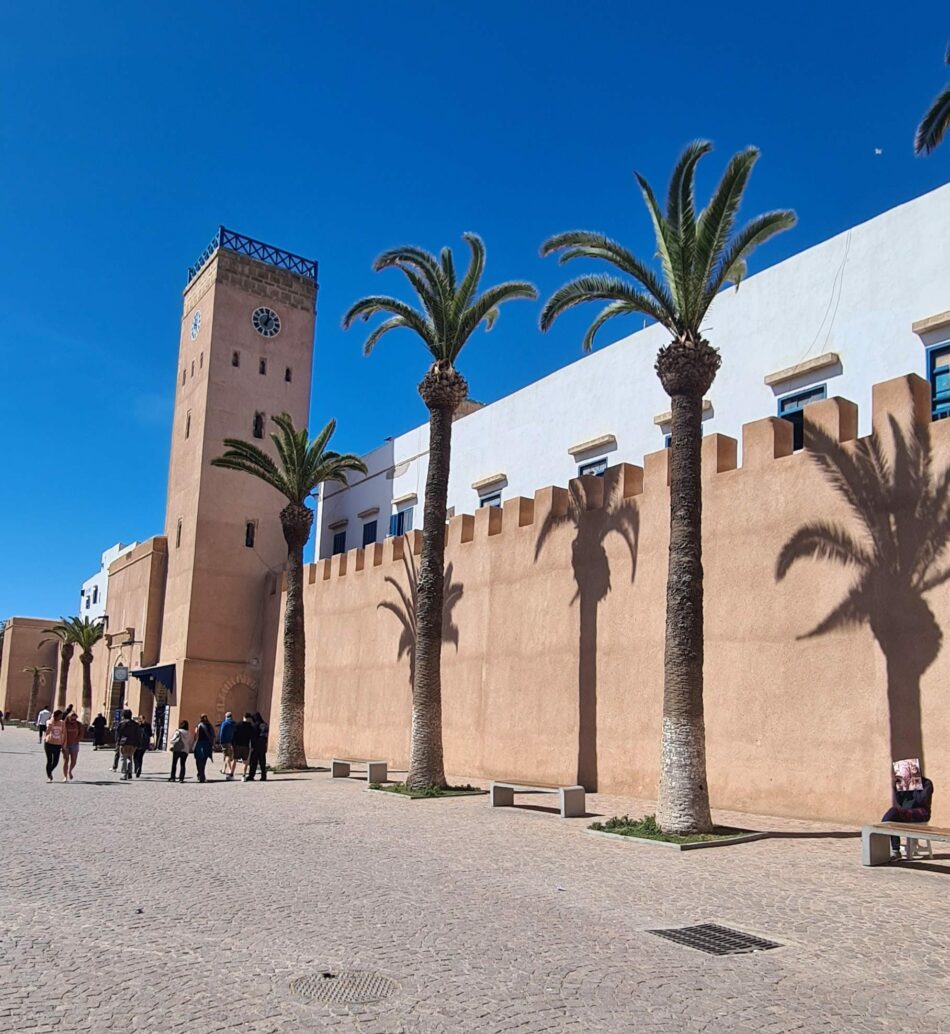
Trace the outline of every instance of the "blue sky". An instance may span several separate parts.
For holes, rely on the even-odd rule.
[[[575,226],[606,231],[649,257],[649,226],[630,173],[637,168],[661,189],[683,143],[700,136],[714,140],[717,150],[700,172],[700,193],[708,192],[729,153],[752,142],[764,151],[747,196],[746,215],[774,207],[795,207],[800,224],[756,255],[753,272],[950,179],[950,142],[929,159],[914,159],[910,145],[917,120],[950,74],[941,61],[950,32],[946,3],[917,2],[909,18],[882,2],[786,5],[781,19],[760,3],[649,5],[613,2],[358,3],[34,3],[0,11],[0,90],[4,440],[0,614],[53,616],[74,611],[80,586],[108,545],[161,533],[182,288],[186,269],[221,224],[320,260],[320,292],[311,427],[338,418],[337,447],[362,452],[426,418],[415,389],[427,362],[415,339],[390,335],[370,359],[361,357],[362,331],[341,332],[339,319],[349,303],[366,292],[403,290],[398,273],[372,274],[369,264],[381,249],[404,242],[437,249],[473,229],[487,241],[487,281],[532,278],[546,296],[565,274],[536,253],[543,237]],[[474,337],[461,362],[475,397],[489,402],[577,358],[588,312],[565,317],[548,336],[536,331],[537,305],[508,305],[492,333]]]

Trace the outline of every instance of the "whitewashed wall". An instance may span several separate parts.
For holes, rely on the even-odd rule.
[[[950,183],[760,272],[718,296],[705,322],[708,337],[723,353],[723,366],[708,396],[713,405],[704,422],[704,433],[718,432],[737,436],[742,423],[777,413],[778,397],[825,383],[828,396],[841,395],[860,403],[862,434],[869,432],[870,385],[911,371],[926,376],[925,346],[950,337],[950,329],[921,338],[913,333],[911,323],[950,309]],[[565,483],[577,473],[578,460],[567,452],[575,444],[609,433],[616,437],[616,448],[582,457],[641,463],[643,455],[663,447],[665,432],[653,420],[670,406],[653,369],[655,352],[669,337],[664,329],[653,324],[455,422],[448,504],[458,512],[473,512],[480,500],[471,483],[501,471],[507,475],[502,497],[531,496],[538,487]],[[423,425],[382,445],[365,457],[371,476],[344,489],[332,485],[319,503],[317,557],[330,556],[334,532],[346,520],[346,549],[360,545],[363,521],[377,519],[377,540],[386,536],[394,499],[416,493],[415,526],[419,528],[427,464],[427,426]],[[766,375],[828,352],[838,353],[841,364],[770,388],[762,382]],[[364,519],[357,515],[375,506],[379,512]]]
[[[134,549],[138,543],[134,542],[127,545],[117,543],[101,554],[100,570],[94,575],[82,583],[78,616],[87,618],[91,621],[101,618],[105,614],[108,583],[108,568],[117,559]]]

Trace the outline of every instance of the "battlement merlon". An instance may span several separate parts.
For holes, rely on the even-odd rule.
[[[643,467],[624,462],[607,468],[603,475],[572,479],[568,487],[550,486],[536,490],[533,498],[515,497],[505,500],[501,507],[482,507],[473,514],[457,514],[448,521],[446,546],[457,546],[517,532],[533,525],[540,527],[549,514],[564,516],[573,504],[590,511],[616,505],[654,491],[669,491],[669,448],[645,455]],[[702,445],[703,482],[731,472],[753,476],[777,461],[801,462],[809,454],[807,427],[817,427],[843,446],[857,441],[858,407],[852,401],[834,396],[805,406],[806,446],[798,452],[793,451],[793,426],[782,418],[771,416],[742,425],[742,465],[737,465],[738,441],[730,436],[715,433],[704,438]],[[934,439],[950,439],[950,421],[931,423],[929,382],[913,373],[872,386],[872,426],[885,435],[891,415],[903,425],[910,421],[929,427]],[[308,584],[325,581],[401,561],[407,552],[419,556],[422,544],[422,532],[417,530],[309,564]]]

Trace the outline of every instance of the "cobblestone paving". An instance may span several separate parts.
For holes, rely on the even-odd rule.
[[[166,756],[149,755],[142,780],[123,784],[111,773],[111,755],[83,747],[75,784],[45,783],[42,754],[28,732],[9,728],[0,735],[0,1032],[242,1032],[250,1034],[331,1030],[356,1034],[500,1034],[504,1032],[805,1032],[950,1031],[950,852],[939,852],[933,863],[864,869],[853,830],[725,814],[719,819],[787,834],[741,846],[683,853],[616,843],[584,833],[588,820],[562,820],[534,809],[489,811],[485,797],[409,802],[364,792],[364,783],[311,773],[248,784],[214,782],[166,783]],[[319,971],[380,973],[398,983],[396,994],[375,1004],[352,1007],[311,1004],[292,995],[291,980]],[[721,959],[661,940],[648,929],[712,921],[779,941],[781,949]],[[636,801],[594,795],[589,810],[607,815],[639,808]]]

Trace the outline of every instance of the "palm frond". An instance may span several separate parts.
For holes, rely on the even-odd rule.
[[[764,214],[752,220],[736,233],[723,253],[716,269],[706,284],[703,300],[705,311],[724,284],[729,282],[738,284],[744,275],[746,260],[753,250],[777,234],[794,226],[797,220],[795,213],[790,210],[782,210]]]
[[[937,96],[923,117],[917,129],[914,142],[914,150],[916,155],[932,153],[943,140],[950,126],[950,85],[948,85]]]
[[[782,547],[777,560],[775,574],[776,580],[782,580],[796,561],[805,559],[830,560],[846,566],[851,565],[867,568],[872,566],[873,556],[843,528],[826,521],[815,521],[799,528]]]
[[[641,174],[634,173],[639,185],[653,225],[657,249],[657,254],[660,259],[668,289],[674,300],[677,312],[682,313],[684,305],[684,299],[682,293],[682,264],[675,240],[661,211],[651,186]]]
[[[562,313],[575,306],[593,300],[602,300],[625,303],[631,312],[640,312],[669,327],[670,323],[668,315],[646,294],[617,277],[600,274],[581,276],[557,289],[547,301],[540,316],[540,328],[546,331]]]
[[[867,621],[870,613],[869,590],[864,581],[860,581],[851,588],[846,596],[827,616],[808,632],[798,636],[799,640],[817,637],[833,631],[860,626]]]
[[[447,357],[454,363],[460,350],[477,327],[484,321],[486,325],[486,330],[490,330],[497,318],[498,308],[503,302],[517,299],[536,300],[538,291],[532,283],[519,281],[509,281],[487,289],[466,309],[460,321],[457,331],[457,336],[454,347]]]

